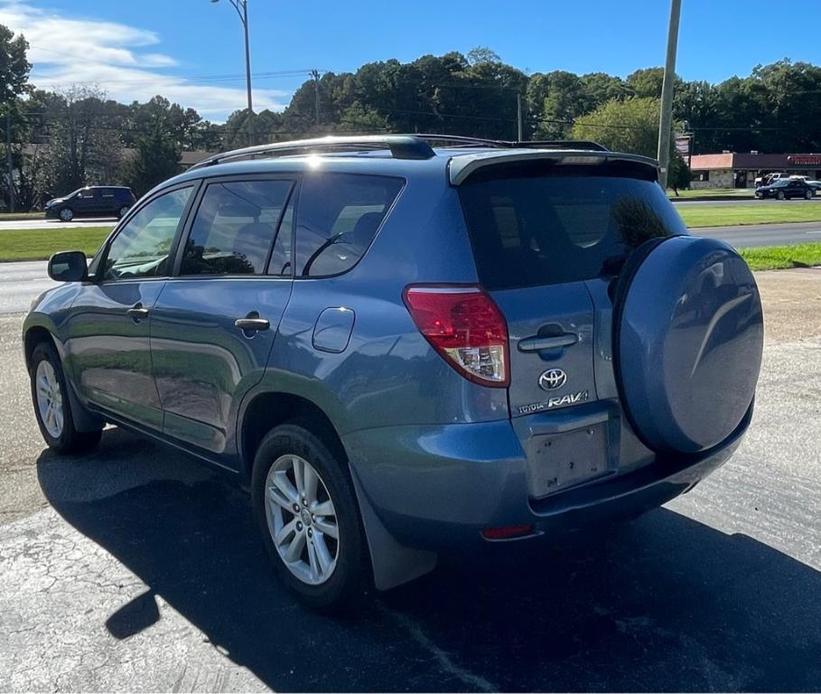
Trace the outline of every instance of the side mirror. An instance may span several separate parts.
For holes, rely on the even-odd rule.
[[[48,264],[48,274],[51,279],[60,282],[80,282],[86,279],[88,271],[87,259],[85,255],[82,251],[64,251],[52,255]]]

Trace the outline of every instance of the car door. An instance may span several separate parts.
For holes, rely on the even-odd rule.
[[[95,210],[95,216],[116,216],[119,206],[116,195],[115,189],[111,188],[103,188],[99,190],[100,195],[98,204]]]
[[[123,420],[161,430],[162,414],[151,368],[149,334],[152,309],[163,288],[172,264],[172,255],[177,234],[191,201],[195,185],[189,184],[160,193],[149,200],[115,234],[92,265],[93,279],[83,285],[72,305],[66,325],[67,343],[67,366],[83,399]]]
[[[87,217],[96,215],[100,202],[99,189],[88,188],[80,190],[74,203],[74,210],[75,216],[80,216]]]
[[[219,456],[233,453],[229,448],[237,407],[248,390],[261,379],[292,287],[291,264],[292,211],[286,211],[295,181],[289,177],[229,177],[210,180],[201,190],[190,226],[179,249],[175,276],[169,280],[152,311],[151,348],[154,373],[163,410],[165,434]]]

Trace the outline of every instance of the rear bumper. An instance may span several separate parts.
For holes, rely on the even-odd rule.
[[[634,471],[570,489],[539,500],[528,498],[527,461],[520,442],[509,421],[439,426],[390,427],[354,432],[343,438],[358,484],[386,529],[403,545],[435,551],[461,550],[486,544],[479,532],[486,528],[532,524],[534,536],[560,533],[619,518],[628,518],[664,503],[686,491],[727,461],[738,447],[750,422],[752,407],[734,433],[718,447],[697,456],[660,458]]]

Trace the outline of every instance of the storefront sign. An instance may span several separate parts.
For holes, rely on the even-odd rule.
[[[676,150],[681,157],[686,157],[690,155],[691,136],[687,135],[676,135],[675,140],[675,146]]]
[[[821,155],[811,154],[813,155],[791,155],[786,158],[789,164],[797,166],[821,166]]]

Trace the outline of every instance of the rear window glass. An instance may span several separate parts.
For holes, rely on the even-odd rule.
[[[578,173],[512,176],[469,182],[460,187],[460,196],[473,247],[480,281],[488,290],[561,283],[592,279],[621,260],[647,239],[685,233],[687,229],[656,182],[612,175],[585,175],[581,166]]]
[[[296,226],[296,275],[313,277],[335,275],[346,271],[355,265],[368,248],[384,218],[403,185],[403,179],[349,174],[324,174],[304,177],[299,195]]]

